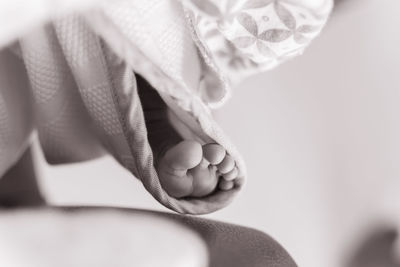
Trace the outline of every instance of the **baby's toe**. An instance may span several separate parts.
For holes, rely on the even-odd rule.
[[[218,188],[223,191],[227,191],[232,189],[234,187],[234,183],[233,181],[229,181],[222,179],[221,179],[218,185]]]
[[[235,162],[233,158],[229,155],[226,155],[222,162],[217,165],[218,171],[222,174],[226,174],[233,170],[235,166]]]
[[[234,167],[231,171],[222,175],[224,180],[228,181],[232,181],[232,180],[236,179],[239,173],[237,167]]]
[[[207,161],[213,165],[217,165],[217,164],[221,163],[224,158],[226,154],[226,152],[224,148],[218,144],[207,144],[203,146],[203,156]]]
[[[164,155],[163,160],[171,169],[176,170],[187,170],[193,168],[198,165],[202,160],[202,154],[203,154],[201,145],[195,141],[186,140],[179,143],[168,150]]]

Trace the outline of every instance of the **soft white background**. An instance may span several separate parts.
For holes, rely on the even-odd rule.
[[[400,15],[400,0],[364,0],[343,5],[333,17],[323,33],[302,56],[283,65],[274,71],[254,77],[237,88],[232,99],[217,115],[218,120],[240,149],[247,161],[249,173],[247,186],[241,195],[230,207],[206,217],[253,227],[262,230],[276,238],[292,255],[300,266],[317,267],[334,267],[341,266],[366,229],[382,222],[400,221],[400,101]],[[58,167],[48,167],[40,158],[43,190],[52,202],[58,204],[84,204],[109,205],[164,210],[144,189],[139,182],[110,158],[106,157],[92,162]]]

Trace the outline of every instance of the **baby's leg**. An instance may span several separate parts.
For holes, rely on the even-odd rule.
[[[196,141],[182,139],[171,125],[168,119],[168,109],[166,105],[155,90],[141,77],[137,74],[137,81],[139,94],[142,102],[148,134],[148,138],[155,157],[155,165],[162,185],[168,194],[174,197],[200,197],[205,196],[213,192],[218,185],[221,190],[230,190],[234,185],[233,180],[238,176],[238,170],[232,157],[228,155],[223,147],[215,143],[202,145]]]

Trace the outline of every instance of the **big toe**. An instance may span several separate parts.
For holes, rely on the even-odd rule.
[[[203,146],[203,155],[204,157],[210,164],[215,165],[216,165],[222,162],[226,154],[226,152],[224,148],[221,145],[217,144],[207,144]]]
[[[179,143],[173,147],[168,150],[164,155],[163,160],[170,168],[178,170],[187,170],[195,167],[201,162],[202,158],[202,148],[199,143],[195,141],[186,140]]]

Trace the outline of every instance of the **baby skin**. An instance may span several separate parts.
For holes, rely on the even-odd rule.
[[[148,134],[148,139],[154,155],[155,166],[163,189],[171,196],[176,198],[191,197],[202,197],[210,194],[218,188],[225,191],[234,188],[234,181],[238,175],[238,170],[234,160],[220,144],[212,143],[203,145],[196,141],[190,140],[183,140],[169,122],[167,106],[155,90],[141,77],[137,74],[137,81],[139,94],[143,107]]]

